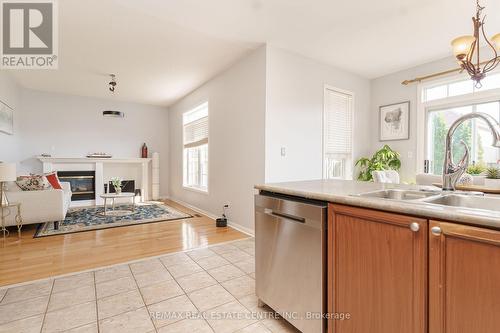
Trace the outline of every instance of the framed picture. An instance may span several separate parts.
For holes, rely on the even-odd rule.
[[[381,106],[379,112],[379,141],[408,140],[409,138],[410,110],[410,101],[388,105]]]
[[[12,135],[13,133],[13,110],[9,106],[4,103],[0,101],[0,132],[1,132]]]

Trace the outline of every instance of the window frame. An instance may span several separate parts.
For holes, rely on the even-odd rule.
[[[490,89],[482,91],[475,91],[471,93],[428,101],[424,101],[425,93],[426,89],[441,85],[450,84],[463,80],[470,79],[466,74],[460,74],[456,75],[452,75],[442,79],[433,80],[426,83],[419,83],[417,87],[417,146],[416,170],[417,174],[424,173],[424,162],[427,155],[429,142],[428,137],[428,128],[429,114],[433,111],[438,111],[443,109],[461,107],[465,106],[495,102],[500,100],[500,88]],[[500,73],[498,70],[490,73],[490,75]]]
[[[323,92],[323,100],[322,123],[322,131],[321,135],[322,141],[322,154],[321,158],[322,164],[322,179],[328,180],[329,179],[337,179],[352,180],[354,177],[354,142],[355,106],[355,93],[347,90],[338,88],[324,83]],[[351,152],[349,161],[344,167],[344,177],[327,178],[327,174],[325,157],[326,145],[325,135],[326,117],[326,107],[327,102],[326,95],[328,90],[336,92],[347,95],[351,96]]]
[[[188,110],[183,112],[181,117],[182,125],[181,138],[182,146],[181,152],[182,168],[182,188],[185,190],[208,195],[210,186],[210,171],[209,173],[210,165],[210,144],[209,140],[210,136],[210,117],[209,100],[197,104],[193,107]],[[184,140],[185,132],[184,116],[189,113],[194,112],[199,109],[206,105],[207,115],[207,143],[195,147],[201,147],[206,144],[207,146],[207,184],[206,188],[199,186],[189,186],[185,184],[185,174],[187,171],[186,158],[185,160],[186,149],[195,148],[191,147],[186,148]]]

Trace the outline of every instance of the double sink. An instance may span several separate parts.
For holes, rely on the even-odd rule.
[[[388,199],[403,201],[407,201],[453,207],[459,208],[476,209],[500,212],[500,198],[490,197],[485,196],[481,193],[475,192],[449,192],[422,190],[387,189],[363,193],[359,194],[360,197]]]

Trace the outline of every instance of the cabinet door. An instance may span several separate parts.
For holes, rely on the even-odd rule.
[[[327,305],[329,314],[350,314],[350,320],[328,320],[328,333],[424,333],[427,328],[426,316],[427,260],[427,220],[408,216],[346,206],[330,204],[329,209],[328,248],[328,286]]]
[[[493,333],[500,332],[500,232],[498,231],[443,222],[431,221],[429,235],[429,333]]]

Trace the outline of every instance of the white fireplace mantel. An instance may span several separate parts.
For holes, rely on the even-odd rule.
[[[149,200],[150,194],[150,166],[151,158],[85,158],[63,157],[48,157],[38,156],[37,158],[43,165],[43,172],[46,173],[56,171],[74,171],[91,170],[95,171],[95,199],[92,203],[84,202],[78,203],[73,201],[72,205],[86,205],[91,204],[102,205],[103,203],[101,196],[104,192],[103,186],[104,182],[104,169],[106,165],[117,164],[121,165],[121,167],[127,167],[127,165],[137,168],[138,164],[141,168],[141,179],[138,179],[142,195],[142,200],[146,201]]]
[[[149,158],[77,158],[69,157],[65,158],[57,157],[44,157],[40,156],[36,158],[43,163],[148,163],[153,159]]]

